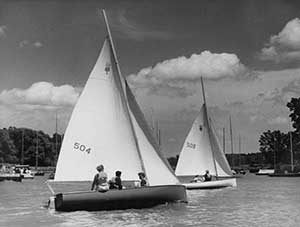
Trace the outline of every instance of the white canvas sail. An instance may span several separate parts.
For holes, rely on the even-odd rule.
[[[158,185],[175,184],[179,183],[178,179],[177,179],[167,161],[162,155],[159,151],[158,145],[155,140],[151,130],[148,126],[144,117],[129,87],[126,85],[126,90],[131,116],[136,134],[141,155],[143,166],[146,173],[150,185]]]
[[[199,114],[195,120],[189,133],[186,139],[179,157],[178,163],[175,172],[175,174],[179,176],[190,175],[204,174],[206,170],[209,170],[212,175],[225,176],[231,176],[231,170],[226,158],[222,150],[217,137],[216,133],[212,124],[211,120],[209,120],[205,110],[205,103],[201,109]],[[210,122],[210,125],[207,125],[207,122]]]
[[[209,170],[211,174],[215,175],[216,174],[215,170],[211,144],[210,142],[209,129],[206,118],[205,110],[204,104],[201,109],[199,114],[195,120],[186,138],[182,148],[176,168],[175,173],[178,176],[184,176],[191,175],[204,174],[206,170]]]
[[[140,160],[136,150],[136,146],[130,123],[126,109],[127,107],[122,96],[122,87],[116,71],[110,45],[107,39],[104,44],[99,57],[90,75],[79,99],[74,109],[65,134],[58,161],[54,181],[82,181],[91,180],[95,172],[95,168],[100,164],[104,165],[106,171],[111,178],[117,169],[121,171],[123,180],[133,180],[138,178],[137,173],[142,171]]]
[[[110,177],[114,176],[116,170],[122,171],[122,180],[137,180],[139,172],[144,171],[145,172],[151,186],[156,185],[177,184],[178,180],[169,167],[165,160],[158,151],[147,125],[143,115],[130,89],[122,77],[119,75],[118,70],[110,42],[106,40],[95,66],[91,74],[75,107],[65,134],[58,162],[54,181],[86,181],[92,179],[97,165],[103,164],[107,173]]]
[[[217,170],[218,176],[231,176],[232,174],[232,172],[230,166],[224,153],[221,147],[214,125],[212,120],[210,119],[211,132],[210,136],[212,148],[213,153],[214,151],[214,156]]]

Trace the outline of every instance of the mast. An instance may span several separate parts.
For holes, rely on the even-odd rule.
[[[231,116],[229,116],[230,124],[230,133],[231,147],[231,164],[233,168],[234,164],[234,158],[233,153],[234,155],[233,148],[233,142],[232,127]]]
[[[24,162],[24,129],[22,129],[22,140],[21,144],[22,142],[21,147],[21,163],[23,166]]]
[[[57,133],[58,129],[57,131],[58,126],[57,119],[57,112],[56,110],[55,125],[55,158],[57,162],[58,154],[58,138],[56,137],[58,137]]]
[[[290,134],[290,146],[291,160],[291,171],[294,172],[294,167],[293,156],[293,152],[292,137],[292,132],[288,133]]]
[[[241,154],[241,136],[239,133],[239,147],[238,160],[238,166],[240,166],[240,162],[241,162],[240,158]]]
[[[225,127],[223,127],[223,151],[225,155],[226,151],[226,147],[225,149],[226,145],[226,141],[225,138],[226,140],[225,135]]]
[[[36,131],[36,142],[37,140],[36,145],[36,155],[35,166],[35,170],[37,170],[38,164],[38,145],[39,147],[38,140],[38,131]]]
[[[202,92],[203,96],[204,106],[204,111],[206,118],[208,129],[209,136],[211,139],[211,132],[210,121],[209,123],[210,119],[208,117],[208,113],[206,103],[205,91],[204,90],[203,78],[201,77]],[[213,149],[212,152],[212,156],[214,167],[216,174],[216,179],[218,179],[218,174],[217,170],[216,161],[215,159]],[[211,140],[210,138],[210,142],[211,144]]]
[[[133,135],[137,151],[139,158],[141,162],[141,167],[146,176],[147,176],[147,174],[145,168],[144,161],[143,161],[140,149],[138,142],[136,133],[134,128],[132,119],[130,114],[128,101],[127,98],[126,91],[123,86],[122,82],[120,81],[122,89],[121,94],[125,100],[126,102],[126,106],[125,110],[128,116],[128,117]],[[113,59],[115,62],[118,73],[119,77],[120,75],[120,80],[123,78],[125,82],[125,86],[126,84],[126,78],[122,76],[122,75],[118,61],[111,33],[107,18],[106,14],[104,9],[103,8],[102,12],[104,19],[108,35],[108,40],[112,51],[113,57]]]

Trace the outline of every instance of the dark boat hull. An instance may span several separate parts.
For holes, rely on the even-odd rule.
[[[0,175],[0,181],[9,180],[20,182],[22,181],[22,178],[20,174],[4,174]]]
[[[268,174],[268,176],[273,177],[300,177],[300,173],[276,173],[272,174]]]
[[[119,190],[110,190],[106,192],[99,192],[89,191],[83,192],[61,193],[55,195],[54,201],[55,209],[58,211],[70,211],[85,210],[90,211],[109,210],[130,209],[135,208],[133,209],[147,208],[162,204],[176,202],[187,202],[185,186],[181,185],[164,185],[162,186],[153,186]]]

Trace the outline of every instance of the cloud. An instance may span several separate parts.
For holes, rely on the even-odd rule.
[[[290,121],[285,117],[279,116],[278,117],[271,119],[268,120],[268,123],[272,125],[281,124],[286,124]]]
[[[37,41],[33,43],[33,47],[34,46],[38,48],[42,47],[43,45],[41,42]]]
[[[112,28],[113,27],[126,36],[131,39],[136,39],[134,40],[141,41],[147,39],[151,39],[168,40],[174,37],[174,35],[168,32],[164,31],[146,28],[146,27],[133,21],[130,21],[126,16],[126,11],[124,10],[119,12],[117,13],[119,14],[114,17],[110,18],[111,24]],[[113,19],[116,18],[118,19]]]
[[[270,102],[274,105],[281,105],[285,106],[287,102],[289,102],[290,101],[292,97],[299,97],[300,95],[300,79],[296,79],[296,80],[291,81],[285,86],[284,86],[280,89],[281,88],[276,88],[267,92],[258,94],[256,98],[259,102],[263,103],[264,102]]]
[[[129,81],[135,88],[146,89],[150,91],[157,91],[163,89],[167,89],[166,93],[171,92],[177,89],[179,90],[178,94],[184,94],[185,97],[193,94],[193,91],[188,91],[187,87],[191,88],[191,84],[200,80],[201,77],[217,80],[225,77],[234,78],[242,77],[248,74],[248,70],[240,61],[238,57],[234,54],[223,53],[219,54],[212,53],[209,51],[204,51],[200,54],[193,54],[188,58],[183,56],[158,63],[153,67],[147,67],[142,69],[136,74],[132,74],[127,77]]]
[[[22,40],[19,44],[19,46],[20,48],[29,47],[39,48],[43,46],[43,44],[39,41],[32,42],[27,40]]]
[[[45,82],[38,82],[33,84],[27,89],[22,89],[16,88],[9,90],[5,90],[0,93],[0,103],[8,105],[22,105],[24,109],[27,105],[28,107],[35,106],[33,107],[42,106],[43,108],[52,107],[73,106],[76,102],[78,98],[79,94],[74,87],[69,85],[55,86],[51,83]]]
[[[276,35],[271,36],[269,41],[261,51],[258,56],[260,60],[269,61],[273,61],[278,63],[280,62],[287,63],[300,60],[300,22],[299,18],[295,18],[287,23],[280,33]]]
[[[6,37],[6,33],[7,27],[5,25],[1,25],[0,28],[0,38],[5,38]]]

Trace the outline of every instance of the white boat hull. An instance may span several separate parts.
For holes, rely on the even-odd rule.
[[[190,190],[195,189],[215,189],[227,187],[237,187],[236,179],[235,178],[232,178],[228,179],[223,179],[210,181],[202,182],[196,182],[186,183],[182,184],[186,187],[186,189]]]

